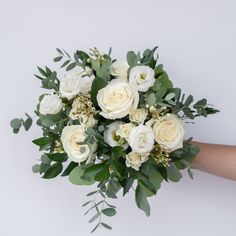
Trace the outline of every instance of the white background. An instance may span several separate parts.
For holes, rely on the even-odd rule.
[[[187,134],[198,140],[216,143],[236,144],[235,136],[236,130],[235,90],[236,86],[235,74],[236,56],[236,2],[232,0],[148,0],[144,1],[134,0],[42,0],[38,1],[28,0],[0,0],[0,99],[1,103],[0,120],[0,236],[62,236],[66,235],[70,236],[89,235],[92,226],[87,223],[88,218],[82,216],[84,211],[81,206],[86,199],[85,194],[92,189],[80,188],[69,183],[67,179],[59,178],[49,181],[44,180],[31,172],[31,167],[39,157],[38,148],[31,144],[31,140],[40,136],[40,130],[35,127],[28,133],[23,132],[19,135],[13,135],[9,127],[10,118],[23,116],[25,110],[32,114],[38,97],[42,91],[38,80],[32,76],[36,71],[36,65],[52,65],[51,60],[56,54],[55,47],[63,48],[71,52],[76,49],[86,50],[95,45],[102,50],[106,50],[113,45],[113,57],[124,58],[127,50],[140,50],[159,45],[160,62],[164,65],[175,85],[181,87],[188,93],[192,93],[197,98],[207,97],[210,103],[217,105],[221,113],[206,119],[200,119],[195,126],[187,127]],[[146,218],[143,213],[136,208],[133,194],[117,200],[118,212],[116,217],[107,220],[113,227],[113,231],[100,230],[96,235],[133,235],[140,236],[145,234],[156,235],[176,235],[187,236],[212,235],[216,236],[235,235],[236,189],[235,182],[195,171],[195,181],[190,180],[187,175],[179,184],[165,183],[156,197],[151,199],[152,213],[150,218]]]

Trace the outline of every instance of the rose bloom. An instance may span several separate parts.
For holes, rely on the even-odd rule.
[[[185,132],[183,126],[183,122],[176,115],[172,114],[168,114],[164,116],[163,116],[161,120],[156,120],[152,126],[156,142],[162,147],[162,149],[168,152],[171,152],[183,147],[183,143],[184,135]]]
[[[115,78],[127,81],[129,65],[128,64],[126,61],[118,61],[114,62],[111,66],[110,70],[110,74],[114,76]]]
[[[59,96],[55,94],[51,94],[53,95],[44,95],[44,96],[40,103],[39,108],[39,112],[43,115],[51,114],[51,115],[59,113],[63,107],[63,104]]]
[[[131,110],[136,109],[139,101],[139,95],[137,90],[133,89],[131,85],[124,81],[119,79],[113,79],[107,86],[102,89],[98,91],[97,97],[97,101],[99,106],[101,109],[100,115],[108,119],[117,119],[122,118],[129,114]]]
[[[130,123],[126,123],[124,124],[120,124],[118,130],[117,128],[116,134],[120,136],[120,137],[125,139],[127,142],[130,136],[130,134],[132,130],[135,126],[134,124]]]
[[[66,77],[60,82],[60,86],[59,91],[60,89],[61,96],[67,98],[69,100],[73,99],[75,96],[79,94],[80,90],[80,73],[82,72],[75,72]]]
[[[130,167],[138,171],[142,163],[146,162],[148,159],[149,154],[139,154],[134,152],[130,152],[130,153],[126,155],[126,166],[129,167]]]
[[[134,128],[133,128],[130,134],[129,140],[128,142],[130,146],[132,149],[132,151],[138,153],[138,154],[149,153],[151,152],[154,146],[154,136],[152,128],[144,125],[140,125]]]
[[[119,130],[120,125],[124,124],[123,122],[117,121],[108,125],[106,130],[104,132],[104,141],[112,147],[117,146],[122,146],[125,150],[128,146],[128,144],[127,143],[121,144],[120,142],[122,137],[120,137],[117,133],[118,128]]]
[[[69,158],[72,161],[79,163],[86,160],[91,157],[91,155],[95,152],[97,148],[97,144],[95,143],[91,145],[85,144],[79,144],[79,142],[83,142],[85,140],[86,136],[85,131],[85,127],[82,125],[73,125],[71,126],[66,126],[63,130],[61,136],[61,141],[63,145],[63,147]]]
[[[133,122],[140,124],[144,123],[145,119],[146,119],[148,114],[146,110],[144,108],[140,108],[135,110],[134,110],[130,112],[129,117],[130,121]]]
[[[154,74],[154,70],[148,66],[143,66],[139,65],[132,68],[129,75],[129,83],[132,85],[137,87],[138,91],[145,92],[152,86],[154,85],[156,78],[155,80]]]

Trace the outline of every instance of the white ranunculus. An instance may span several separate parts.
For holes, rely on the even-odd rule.
[[[129,66],[127,62],[125,61],[118,61],[114,62],[111,66],[110,70],[110,74],[114,76],[115,78],[120,79],[127,81],[128,72]]]
[[[134,124],[130,123],[126,123],[124,124],[120,124],[118,130],[117,129],[116,134],[120,136],[120,137],[126,139],[124,140],[128,141],[130,134],[132,130],[135,126]]]
[[[84,76],[79,79],[80,87],[80,93],[81,93],[85,95],[89,94],[91,91],[92,84],[95,77],[94,75],[88,76],[89,75],[85,76]]]
[[[183,147],[183,145],[184,133],[185,133],[182,120],[179,119],[176,115],[172,114],[168,114],[164,116],[163,116],[161,120],[156,120],[153,125],[153,129],[156,142],[162,147],[162,149],[168,152],[171,152],[178,149]]]
[[[76,95],[78,95],[81,89],[81,85],[80,76],[81,72],[75,71],[77,72],[72,73],[63,79],[60,83],[60,90],[61,96],[67,98],[69,100],[73,99]]]
[[[99,106],[101,109],[100,115],[108,119],[117,119],[122,118],[129,114],[131,110],[136,109],[139,101],[139,95],[137,90],[133,88],[130,84],[122,80],[118,79],[113,79],[107,86],[102,89],[98,91],[97,97],[97,101]]]
[[[130,112],[129,117],[130,121],[133,122],[140,124],[144,123],[145,119],[146,119],[148,114],[146,110],[143,108],[138,108],[140,109],[136,109]]]
[[[96,151],[97,145],[96,143],[95,143],[91,145],[83,144],[79,144],[79,143],[84,141],[86,137],[85,131],[85,127],[81,125],[74,125],[70,126],[66,126],[63,130],[61,136],[61,141],[63,145],[63,147],[69,158],[72,161],[79,163],[84,161],[91,157],[92,154]]]
[[[50,115],[56,114],[60,112],[63,106],[63,104],[59,96],[55,94],[51,94],[53,95],[44,95],[43,99],[41,100],[39,108],[39,112],[43,115],[52,114]]]
[[[152,128],[144,125],[140,125],[134,128],[133,128],[130,134],[129,140],[128,142],[130,146],[132,149],[132,151],[138,153],[138,154],[149,153],[151,152],[154,146],[154,136]]]
[[[145,92],[152,86],[154,85],[156,78],[155,80],[154,74],[154,70],[148,66],[145,66],[139,65],[132,68],[129,75],[129,83],[132,85],[137,87],[138,91]]]
[[[117,122],[114,122],[108,125],[106,130],[104,132],[104,141],[112,147],[117,146],[124,146],[122,147],[126,148],[128,147],[127,143],[122,144],[120,143],[121,139],[121,137],[116,133],[119,128],[120,125],[125,123],[119,121],[115,121]]]
[[[147,154],[140,154],[133,152],[131,152],[126,155],[126,166],[129,167],[130,167],[138,171],[142,163],[146,162],[148,159],[149,153]]]

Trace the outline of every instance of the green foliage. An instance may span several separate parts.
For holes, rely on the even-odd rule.
[[[53,161],[61,163],[67,161],[68,157],[66,153],[50,153],[46,154],[49,159]]]
[[[55,163],[49,167],[45,173],[44,172],[43,178],[47,179],[51,179],[56,177],[57,176],[62,172],[63,168],[62,164],[60,163]]]
[[[13,130],[14,133],[18,133],[19,132],[21,127],[23,126],[24,127],[26,131],[28,131],[32,125],[33,120],[32,119],[26,112],[25,114],[27,118],[25,120],[21,118],[22,119],[16,118],[12,120],[11,119],[10,125]]]
[[[127,54],[127,61],[129,66],[132,67],[136,66],[138,62],[138,58],[134,51],[129,51]]]
[[[103,88],[107,85],[107,81],[104,80],[98,77],[96,77],[93,81],[91,89],[91,98],[94,105],[95,106],[99,105],[97,103],[97,94],[99,90]]]
[[[57,72],[51,70],[47,67],[44,68],[38,67],[38,72],[39,70],[40,75],[36,75],[34,76],[41,80],[42,88],[51,90],[52,89],[58,91],[59,89],[59,83],[60,83],[58,78],[57,77]]]
[[[92,185],[95,181],[91,178],[82,178],[83,175],[84,177],[85,168],[81,165],[76,167],[70,172],[69,177],[70,182],[76,185]]]
[[[136,188],[135,193],[135,200],[138,207],[139,208],[145,212],[146,216],[150,216],[150,206],[147,200],[147,198],[145,192],[143,188],[143,185],[139,182]]]

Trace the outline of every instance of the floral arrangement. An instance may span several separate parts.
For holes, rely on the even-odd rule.
[[[40,96],[35,112],[37,119],[37,124],[42,130],[42,137],[32,140],[42,153],[40,162],[32,167],[33,172],[38,173],[45,179],[51,179],[59,175],[64,176],[69,176],[69,181],[76,185],[88,185],[97,184],[97,190],[87,194],[91,199],[82,206],[89,208],[85,214],[96,212],[88,222],[97,222],[92,232],[102,226],[110,230],[112,228],[102,220],[103,216],[112,216],[116,214],[116,207],[108,203],[108,198],[117,198],[117,193],[122,190],[124,196],[131,190],[135,190],[135,200],[138,207],[144,211],[146,215],[150,216],[150,208],[147,198],[155,195],[161,186],[162,181],[179,181],[182,177],[180,170],[187,168],[190,176],[192,177],[191,162],[199,151],[199,147],[192,144],[191,139],[184,140],[184,123],[191,123],[197,117],[205,117],[219,111],[207,104],[206,98],[195,102],[192,95],[186,96],[182,93],[180,88],[175,88],[161,64],[157,64],[158,56],[155,49],[146,49],[143,53],[127,52],[127,61],[119,61],[111,59],[111,48],[108,54],[103,54],[97,48],[92,49],[87,53],[83,51],[76,51],[72,57],[64,50],[57,49],[58,55],[53,62],[61,62],[60,67],[66,75],[60,77],[57,72],[46,67],[42,68],[38,67],[39,75],[35,75],[41,82],[42,88],[50,91]],[[27,119],[15,119],[10,122],[14,133],[18,133],[22,125],[27,130],[31,127],[32,119],[27,113]]]

